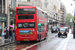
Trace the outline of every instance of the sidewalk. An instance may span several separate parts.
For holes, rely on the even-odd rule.
[[[66,50],[75,50],[75,39],[73,39],[73,34],[70,33],[69,37],[70,35],[70,37],[66,47]]]
[[[14,41],[16,40],[14,40],[10,42],[9,39],[2,39],[4,38],[0,36],[0,47],[3,46],[8,45],[16,42]]]

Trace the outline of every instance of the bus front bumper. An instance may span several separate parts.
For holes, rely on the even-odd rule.
[[[36,41],[38,39],[33,36],[27,37],[16,36],[16,41]]]

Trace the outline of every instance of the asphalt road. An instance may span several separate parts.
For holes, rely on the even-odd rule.
[[[57,33],[51,33],[49,30],[48,35],[48,36],[46,40],[42,40],[41,42],[23,42],[16,44],[18,43],[11,44],[6,46],[0,47],[0,50],[61,50],[65,49],[66,44],[68,40],[68,36],[67,39],[65,36],[58,38]]]

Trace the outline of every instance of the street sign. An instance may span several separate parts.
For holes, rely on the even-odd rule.
[[[70,18],[70,22],[72,22],[72,18]]]
[[[0,15],[0,22],[3,21],[5,22],[6,21],[6,17],[1,17]]]

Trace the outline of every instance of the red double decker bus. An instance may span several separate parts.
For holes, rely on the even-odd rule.
[[[38,41],[42,39],[47,39],[45,38],[49,35],[48,34],[47,28],[48,20],[47,12],[46,12],[41,9],[34,6],[18,6],[20,7],[16,7],[16,40],[19,41]]]

